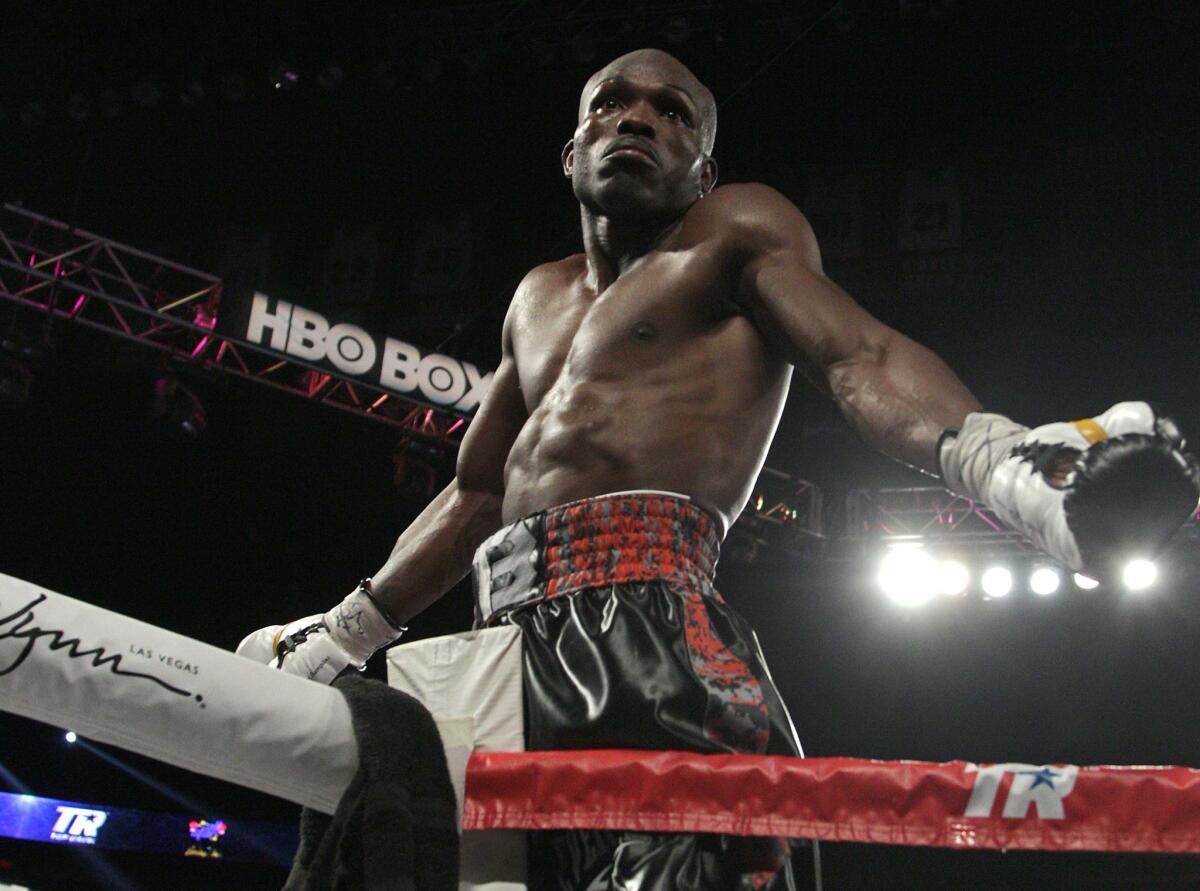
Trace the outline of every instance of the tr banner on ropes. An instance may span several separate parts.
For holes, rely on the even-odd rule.
[[[611,750],[518,753],[476,752],[468,766],[464,829],[514,828],[537,829],[593,828],[726,833],[856,842],[968,848],[1200,853],[1200,771],[1179,767],[1085,767],[1058,765],[889,762],[847,758],[803,758]]]

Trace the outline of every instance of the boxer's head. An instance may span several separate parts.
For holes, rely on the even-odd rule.
[[[716,163],[710,156],[716,135],[716,107],[712,95],[682,63],[663,51],[644,49],[622,56],[591,76],[580,98],[577,129],[562,153],[563,172],[571,178],[575,195],[584,206],[604,216],[634,219],[677,216],[714,187],[717,175]]]

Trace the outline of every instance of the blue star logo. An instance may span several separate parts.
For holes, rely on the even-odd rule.
[[[1054,780],[1060,776],[1046,766],[1036,770],[1028,770],[1015,772],[1022,775],[1031,775],[1035,777],[1034,781],[1030,787],[1030,791],[1037,788],[1040,785],[1044,784],[1053,789],[1054,787]]]

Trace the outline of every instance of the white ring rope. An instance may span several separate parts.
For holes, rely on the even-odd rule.
[[[332,814],[358,767],[358,756],[349,708],[339,691],[252,662],[216,647],[53,592],[29,582],[0,574],[0,709],[69,729],[88,737]]]

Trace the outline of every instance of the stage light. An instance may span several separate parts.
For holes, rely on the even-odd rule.
[[[927,602],[937,593],[938,567],[932,556],[918,546],[894,547],[886,553],[881,562],[877,576],[877,581],[883,591],[892,601],[904,606],[919,606]]]
[[[37,799],[33,796],[32,791],[20,778],[15,775],[0,761],[0,780],[11,789],[16,791],[20,795],[19,802],[26,805],[34,803]]]
[[[1058,590],[1062,582],[1060,573],[1055,568],[1043,566],[1035,569],[1030,576],[1030,587],[1034,593],[1044,596],[1052,594]]]
[[[970,572],[964,564],[956,560],[944,560],[939,563],[937,573],[939,591],[943,594],[951,596],[959,596],[966,592],[970,582]]]
[[[287,63],[281,62],[272,68],[269,77],[269,81],[277,91],[288,91],[296,87],[300,81],[300,72]]]
[[[74,744],[78,739],[77,734],[73,731],[66,731],[65,738],[66,742],[70,744]]]
[[[985,594],[991,598],[999,598],[1007,596],[1011,591],[1013,583],[1012,575],[1008,569],[1000,566],[993,566],[986,569],[981,577],[981,586]]]
[[[1073,578],[1075,585],[1082,590],[1093,590],[1099,586],[1099,581],[1078,573],[1074,573]]]
[[[1135,591],[1145,590],[1154,584],[1158,576],[1157,566],[1151,561],[1143,559],[1135,559],[1125,565],[1122,575],[1124,584],[1129,589]]]
[[[152,776],[128,763],[119,757],[90,742],[85,738],[78,738],[76,745],[90,755],[153,789],[163,796],[173,800],[186,810],[198,813],[214,813],[216,809],[207,803],[195,801],[167,783],[156,779]],[[114,887],[130,887],[122,884]]]

